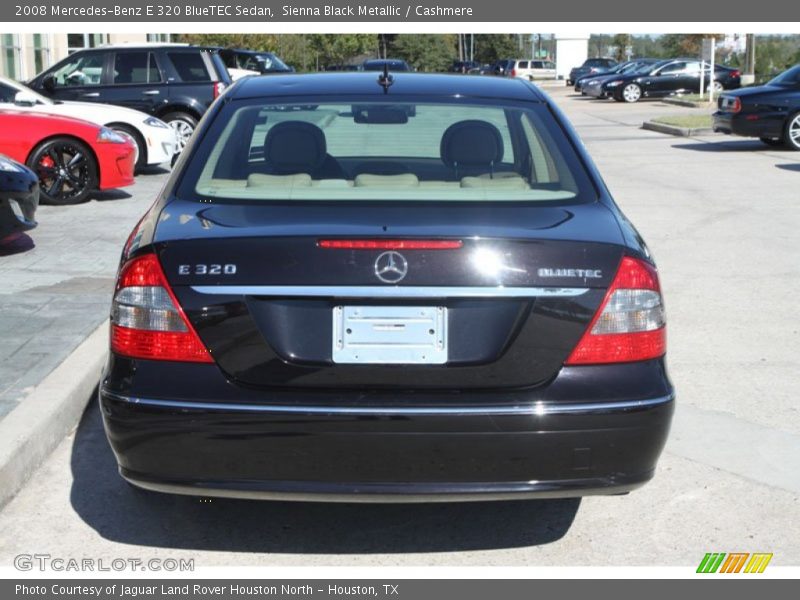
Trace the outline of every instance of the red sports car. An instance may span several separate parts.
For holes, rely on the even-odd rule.
[[[42,203],[62,205],[79,203],[86,200],[92,191],[123,187],[133,183],[134,160],[135,150],[133,143],[110,129],[77,119],[47,114],[24,112],[9,110],[0,110],[0,153],[25,164],[39,176]]]

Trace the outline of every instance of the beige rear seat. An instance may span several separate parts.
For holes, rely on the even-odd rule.
[[[362,173],[355,177],[355,187],[418,187],[420,183],[418,177],[411,173],[391,175],[379,175]]]
[[[247,181],[247,187],[311,187],[312,181],[311,176],[305,173],[301,173],[286,175],[275,175],[254,173],[248,176]]]

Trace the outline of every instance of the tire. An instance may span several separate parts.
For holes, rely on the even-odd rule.
[[[790,116],[785,127],[783,140],[786,146],[791,150],[800,151],[800,111]]]
[[[621,99],[628,103],[633,103],[638,102],[642,95],[642,91],[640,85],[633,83],[625,85],[621,92]]]
[[[198,121],[195,117],[190,114],[183,112],[173,112],[165,114],[162,118],[176,133],[178,137],[178,152],[181,152],[190,138],[196,128]]]
[[[760,137],[760,141],[769,146],[774,147],[779,147],[784,146],[784,138],[772,138]]]
[[[725,89],[722,83],[718,81],[714,81],[713,84],[713,91],[716,97],[720,94],[725,91]]]
[[[98,167],[96,158],[90,148],[82,141],[69,137],[57,137],[40,143],[33,151],[26,164],[39,176],[40,190],[40,200],[42,204],[69,205],[85,202],[91,192],[96,189],[98,180]]]
[[[113,123],[106,126],[128,139],[135,144],[136,148],[134,170],[138,171],[147,166],[147,148],[144,139],[136,129],[129,125],[117,123]]]

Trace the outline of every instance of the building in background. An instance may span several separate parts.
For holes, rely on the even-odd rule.
[[[558,79],[564,79],[568,77],[570,71],[573,67],[580,66],[588,57],[589,42],[590,34],[572,34],[568,35],[560,34],[556,34],[556,70]]]
[[[29,34],[1,33],[0,40],[2,59],[0,63],[0,75],[21,81],[27,81],[40,72],[77,50],[108,44],[154,42],[171,42],[169,34],[118,33],[110,34],[88,33],[59,33]]]

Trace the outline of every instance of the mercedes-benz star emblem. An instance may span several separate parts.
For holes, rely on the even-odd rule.
[[[405,258],[400,253],[393,251],[388,251],[379,255],[375,261],[374,270],[376,276],[385,283],[395,284],[404,279],[408,271],[408,264]]]

